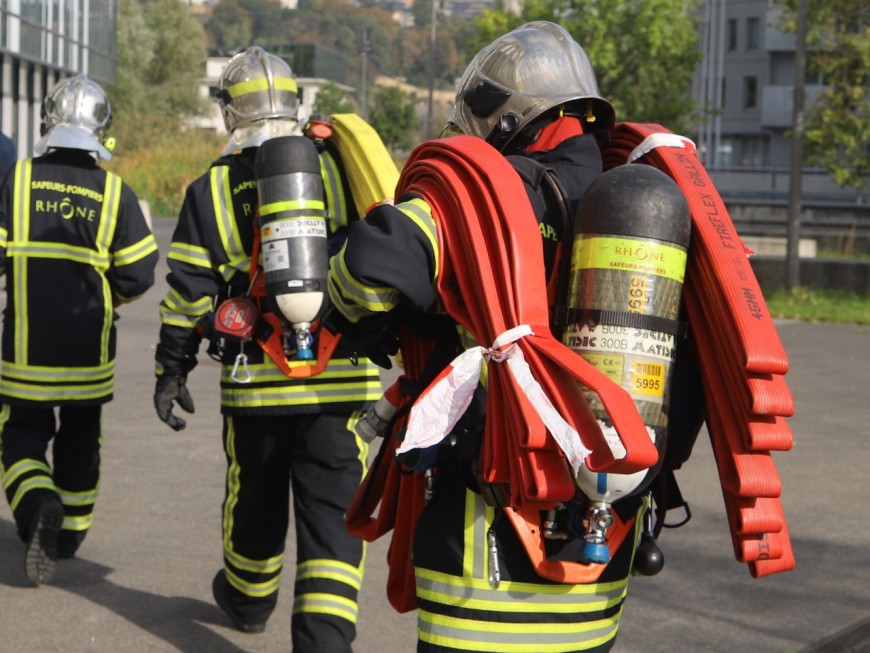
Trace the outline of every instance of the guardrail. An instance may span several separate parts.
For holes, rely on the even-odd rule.
[[[807,204],[803,206],[799,234],[801,239],[815,239],[819,251],[836,253],[848,256],[856,254],[870,254],[870,205]],[[743,237],[759,236],[785,238],[788,232],[788,206],[786,202],[742,200],[724,200],[730,216],[739,234]]]

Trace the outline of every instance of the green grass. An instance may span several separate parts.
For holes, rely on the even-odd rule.
[[[804,288],[796,288],[790,291],[779,290],[766,295],[765,300],[772,318],[794,319],[810,322],[851,323],[870,325],[870,297],[843,291],[823,291]]]

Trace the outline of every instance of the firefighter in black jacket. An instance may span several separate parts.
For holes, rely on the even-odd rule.
[[[7,299],[2,340],[0,443],[4,489],[22,539],[28,543],[24,564],[28,580],[38,585],[51,580],[57,558],[72,558],[91,525],[99,484],[102,405],[112,400],[116,339],[114,307],[140,298],[153,284],[158,248],[133,191],[117,176],[98,167],[98,162],[112,157],[104,145],[105,133],[111,122],[111,110],[103,89],[83,74],[57,82],[42,102],[42,139],[35,144],[36,158],[21,160],[0,180],[0,261],[7,280]],[[47,446],[52,439],[52,465],[46,459]]]
[[[361,479],[367,446],[350,431],[364,408],[381,394],[378,368],[365,359],[351,361],[341,344],[322,373],[303,379],[288,377],[253,339],[246,342],[230,342],[222,352],[221,402],[227,470],[223,520],[224,565],[213,579],[214,598],[240,631],[261,633],[277,602],[290,509],[289,498],[292,489],[297,551],[297,566],[292,623],[293,651],[350,651],[357,618],[357,597],[363,574],[364,543],[347,532],[342,517]],[[160,305],[161,327],[158,349],[155,403],[159,417],[175,430],[184,428],[184,421],[172,413],[173,403],[190,413],[194,405],[184,381],[195,365],[201,338],[199,327],[217,302],[246,295],[251,285],[252,253],[255,247],[255,212],[259,204],[254,165],[257,148],[269,138],[298,134],[296,80],[286,62],[256,46],[234,56],[222,73],[218,97],[231,138],[221,158],[188,188],[168,257],[170,290]],[[333,230],[329,241],[341,240],[348,220],[357,216],[333,154],[326,149],[320,153],[326,199]]]
[[[614,645],[635,542],[630,536],[596,583],[576,585],[554,583],[537,576],[509,521],[485,501],[471,468],[478,456],[477,450],[466,451],[468,430],[458,446],[438,461],[433,493],[417,523],[413,548],[418,610],[418,652],[511,650],[532,653],[543,651],[607,651]],[[464,134],[481,137],[509,157],[523,180],[539,224],[552,289],[557,287],[555,275],[566,253],[559,245],[565,234],[564,210],[572,219],[580,196],[602,172],[602,160],[594,131],[606,133],[614,122],[612,105],[599,96],[597,82],[586,54],[564,29],[550,22],[526,23],[483,49],[470,63],[459,85],[454,112],[443,135]],[[418,330],[423,321],[430,331],[440,303],[434,288],[441,266],[435,242],[441,244],[430,209],[420,197],[403,197],[394,206],[380,205],[350,229],[347,243],[330,265],[329,285],[331,301],[344,317],[365,333],[367,321],[385,311]],[[549,168],[561,186],[561,192],[538,186],[540,168]],[[562,548],[560,559],[580,559],[580,540],[555,544]],[[501,583],[488,582],[487,556],[498,555]],[[628,512],[636,515],[641,502],[638,498]]]

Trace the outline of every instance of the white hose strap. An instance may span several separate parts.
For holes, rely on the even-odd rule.
[[[577,432],[557,411],[539,384],[533,377],[521,349],[514,344],[519,338],[534,334],[529,325],[520,325],[505,332],[495,339],[492,348],[474,347],[457,356],[412,407],[404,439],[395,452],[400,454],[412,449],[425,448],[438,444],[451,432],[467,409],[479,382],[484,359],[499,363],[506,362],[514,378],[567,458],[575,474],[579,471],[585,458],[591,451],[584,446]]]
[[[627,163],[632,163],[656,148],[661,147],[671,147],[688,149],[687,144],[691,146],[691,149],[696,150],[695,143],[690,139],[686,137],[671,133],[656,133],[648,136],[637,146],[632,151],[627,158]]]

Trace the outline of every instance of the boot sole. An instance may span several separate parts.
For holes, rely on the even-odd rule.
[[[57,539],[64,520],[64,513],[62,505],[56,502],[46,502],[39,507],[33,518],[33,524],[25,556],[25,574],[28,580],[36,586],[47,583],[53,578],[58,557],[57,550]]]

